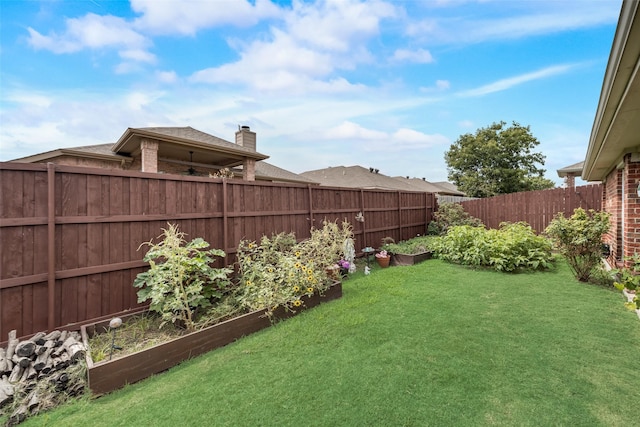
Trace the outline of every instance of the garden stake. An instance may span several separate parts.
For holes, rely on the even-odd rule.
[[[111,344],[109,360],[113,359],[112,358],[113,350],[122,350],[122,347],[118,346],[115,345],[115,341],[116,331],[122,324],[122,319],[117,317],[110,320],[109,326],[112,332],[112,344]]]

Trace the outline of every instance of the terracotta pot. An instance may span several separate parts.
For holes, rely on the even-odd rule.
[[[389,265],[391,257],[389,256],[385,258],[382,258],[376,257],[376,260],[381,268],[387,268]]]

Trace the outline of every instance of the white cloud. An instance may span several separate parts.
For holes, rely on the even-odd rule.
[[[219,66],[201,70],[192,74],[190,81],[213,84],[230,84],[246,86],[253,89],[267,92],[306,93],[327,91],[332,93],[363,90],[363,85],[351,83],[337,72],[341,70],[351,70],[360,64],[373,62],[373,58],[366,48],[366,42],[380,32],[380,21],[396,14],[393,6],[378,0],[366,3],[350,0],[323,0],[312,5],[296,1],[284,16],[285,27],[271,26],[269,37],[242,44],[233,39],[230,43],[239,50],[240,60]]]
[[[33,92],[24,92],[11,92],[5,97],[6,101],[15,103],[20,104],[23,106],[32,106],[42,108],[46,108],[50,106],[53,101],[51,97],[37,93]]]
[[[224,25],[231,25],[239,27],[246,27],[254,25],[261,19],[281,16],[282,10],[269,0],[256,0],[254,4],[245,0],[208,1],[178,0],[131,0],[131,6],[134,11],[142,15],[135,22],[136,27],[157,34],[170,34],[193,35],[203,29]]]
[[[577,65],[565,64],[561,65],[551,66],[540,70],[504,79],[473,89],[458,93],[458,96],[465,97],[472,97],[481,96],[492,93],[506,90],[518,85],[531,81],[542,79],[556,75],[563,74],[576,67]]]
[[[338,126],[331,129],[328,129],[324,135],[325,139],[352,139],[370,141],[379,141],[388,139],[388,134],[383,132],[366,129],[355,123],[346,121]]]
[[[425,63],[429,63],[433,62],[433,58],[431,54],[428,50],[421,49],[413,50],[399,49],[395,51],[392,60],[400,62]]]
[[[174,83],[178,81],[178,77],[175,71],[157,71],[156,73],[156,77],[160,82],[165,83]]]
[[[405,33],[410,36],[435,43],[479,43],[491,40],[504,40],[549,34],[615,23],[618,17],[619,7],[612,7],[612,1],[536,1],[534,2],[496,2],[494,8],[489,4],[484,5],[483,11],[494,10],[493,15],[502,14],[500,18],[484,19],[482,14],[469,13],[471,6],[466,6],[458,16],[452,15],[446,18],[436,19],[429,17],[407,23]],[[450,6],[458,6],[457,2],[451,2]]]
[[[140,110],[152,103],[163,96],[163,93],[136,92],[132,92],[126,96],[125,105],[131,110],[135,111]]]
[[[427,93],[434,92],[440,92],[448,90],[451,86],[449,81],[447,80],[436,80],[435,85],[431,87],[420,87],[420,91],[423,92]]]
[[[392,132],[387,132],[365,128],[360,125],[350,121],[344,121],[343,123],[335,127],[329,129],[322,135],[325,140],[344,141],[358,144],[359,149],[368,152],[390,150],[388,151],[418,150],[449,143],[449,139],[442,135],[436,134],[430,135],[412,129],[404,128],[400,128]]]
[[[90,13],[80,18],[70,18],[65,21],[66,27],[64,34],[51,33],[47,35],[43,35],[29,26],[28,31],[30,35],[28,40],[29,44],[36,49],[50,50],[55,53],[72,53],[87,49],[120,48],[127,50],[138,50],[151,44],[150,40],[130,28],[130,24],[124,19],[110,15],[101,16]]]
[[[364,2],[352,0],[325,0],[310,4],[306,4],[302,2],[294,2],[292,13],[288,14],[286,18],[288,32],[295,39],[322,50],[340,52],[350,52],[358,42],[363,42],[380,33],[380,23],[382,19],[394,17],[397,12],[394,6],[386,2],[375,0]]]
[[[144,62],[152,64],[156,63],[156,59],[155,55],[143,50],[139,49],[130,49],[124,50],[119,52],[119,56],[124,59],[136,61],[140,62]]]

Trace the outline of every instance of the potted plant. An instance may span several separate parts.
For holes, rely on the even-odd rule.
[[[383,249],[379,252],[375,254],[376,260],[381,268],[387,268],[389,265],[391,257],[387,251]]]

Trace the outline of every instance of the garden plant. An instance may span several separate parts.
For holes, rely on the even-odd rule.
[[[468,225],[474,227],[482,226],[483,225],[481,220],[470,215],[465,211],[461,204],[446,202],[438,205],[438,209],[434,214],[434,219],[428,226],[428,234],[435,235],[445,235],[450,228],[455,226]]]
[[[591,210],[587,211],[581,208],[576,208],[570,218],[566,218],[562,213],[558,213],[544,232],[553,240],[556,247],[566,259],[575,276],[579,281],[588,282],[593,274],[602,263],[602,237],[610,229],[609,213]]]
[[[240,241],[237,256],[239,282],[237,290],[237,297],[240,304],[250,310],[267,309],[270,314],[278,307],[292,308],[302,306],[301,296],[324,292],[334,281],[329,272],[342,260],[352,257],[352,253],[345,254],[353,244],[348,243],[353,240],[352,226],[347,222],[343,222],[341,226],[335,222],[325,221],[322,228],[312,229],[310,238],[297,243],[294,234],[283,233],[270,237],[263,236],[259,243],[252,241]]]
[[[430,251],[432,250],[432,245],[436,238],[435,236],[420,236],[404,241],[389,243],[384,243],[381,248],[392,254],[417,254]]]
[[[215,257],[225,257],[225,252],[219,249],[207,249],[210,245],[200,237],[187,242],[184,238],[185,234],[174,224],[169,224],[168,229],[163,229],[162,240],[157,243],[150,241],[142,244],[150,247],[144,258],[150,265],[149,270],[139,274],[132,285],[139,288],[138,302],[150,301],[150,310],[160,314],[164,322],[183,322],[187,330],[194,330],[196,325],[196,314],[212,305],[214,300],[222,297],[226,287],[230,284],[229,277],[230,269],[212,267]]]
[[[544,269],[550,268],[553,264],[552,245],[547,238],[537,235],[527,223],[519,222],[517,223],[502,223],[500,229],[492,229],[488,230],[482,227],[465,226],[456,226],[448,230],[447,234],[435,240],[433,246],[437,257],[449,262],[476,267],[487,267],[497,271],[510,272]]]

